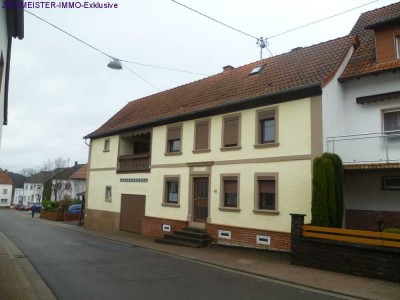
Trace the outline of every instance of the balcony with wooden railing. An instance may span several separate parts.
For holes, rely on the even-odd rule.
[[[141,172],[150,172],[150,165],[151,161],[149,152],[144,154],[126,155],[120,155],[118,158],[118,172],[120,173]]]

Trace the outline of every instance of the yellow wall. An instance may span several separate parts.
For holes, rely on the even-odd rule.
[[[92,144],[91,169],[89,187],[89,208],[116,212],[120,212],[120,199],[122,193],[146,195],[146,216],[183,220],[187,220],[190,213],[189,204],[191,196],[190,185],[190,167],[181,165],[190,162],[204,162],[211,161],[216,163],[211,167],[210,182],[210,197],[209,202],[211,223],[290,232],[290,213],[305,213],[310,215],[311,205],[311,160],[306,157],[298,160],[288,161],[248,163],[242,162],[235,164],[220,164],[225,161],[232,160],[295,156],[311,156],[311,128],[310,99],[308,98],[272,106],[278,108],[278,133],[280,145],[278,147],[255,149],[256,127],[256,111],[263,108],[249,109],[241,112],[241,143],[242,149],[237,151],[220,151],[223,115],[211,117],[211,136],[210,143],[211,153],[192,153],[194,141],[194,120],[183,122],[182,143],[182,155],[174,156],[165,156],[166,130],[167,126],[153,127],[151,163],[153,167],[150,173],[140,173],[116,174],[116,170],[94,170],[100,168],[116,168],[117,162],[119,137],[115,136],[110,137],[110,152],[103,152],[104,139],[93,140]],[[254,190],[255,186],[254,173],[267,172],[278,173],[278,198],[279,214],[273,215],[257,214],[253,213],[254,205]],[[240,173],[240,212],[228,212],[219,210],[220,196],[220,174]],[[164,190],[164,175],[171,176],[180,175],[180,207],[168,207],[162,206]],[[148,178],[148,183],[121,183],[119,178]],[[105,188],[108,184],[112,186],[113,199],[111,203],[105,202]],[[169,164],[181,164],[175,166]]]
[[[194,141],[194,126],[195,120],[184,122],[183,126],[182,141],[182,155],[176,156],[165,156],[166,130],[166,126],[157,127],[153,129],[152,150],[153,148],[151,165],[167,164],[187,162],[212,161],[255,158],[310,154],[311,137],[310,132],[310,98],[270,106],[273,107],[279,107],[279,115],[278,134],[280,143],[279,147],[259,149],[254,149],[256,126],[256,111],[265,107],[246,110],[241,112],[241,143],[242,149],[238,151],[220,151],[221,145],[222,125],[223,115],[215,116],[211,118],[211,135],[210,144],[211,152],[207,153],[192,153]]]
[[[118,149],[119,137],[118,135],[109,137],[97,139],[92,141],[91,144],[92,151],[91,156],[90,167],[91,169],[106,168],[116,168],[117,166]],[[104,139],[110,139],[110,151],[106,152],[103,151],[104,147]]]

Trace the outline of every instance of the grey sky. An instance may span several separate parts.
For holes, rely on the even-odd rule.
[[[81,163],[87,162],[88,150],[82,137],[98,128],[129,101],[158,92],[126,69],[118,71],[107,68],[108,58],[26,13],[25,18],[25,37],[22,41],[14,40],[13,45],[9,102],[9,125],[4,127],[0,153],[0,167],[14,171],[41,165],[45,160],[60,157]],[[186,70],[212,75],[221,72],[224,65],[240,66],[259,60],[259,51],[253,39],[211,21],[168,0],[113,0],[120,6],[116,9],[35,9],[31,11],[96,47],[118,58],[148,64]],[[181,0],[180,2],[252,35],[267,37],[369,2],[368,0],[337,1],[277,1],[255,0],[238,1],[226,0]],[[269,40],[269,48],[275,56],[299,46],[308,46],[348,34],[361,13],[393,3],[398,1],[381,0],[356,10],[323,22]],[[145,78],[162,91],[203,78],[199,76],[128,64],[130,68]],[[270,56],[264,51],[264,57]]]

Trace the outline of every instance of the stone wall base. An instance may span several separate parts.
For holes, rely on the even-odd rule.
[[[346,227],[348,229],[362,230],[377,231],[381,231],[386,228],[400,228],[400,212],[388,211],[379,211],[357,210],[353,210],[347,209],[345,213]]]
[[[103,231],[108,231],[110,232],[119,231],[120,223],[120,213],[115,212],[103,211],[99,210],[87,209],[85,212],[85,220],[84,227],[85,229]]]
[[[172,233],[176,230],[179,230],[189,225],[187,221],[174,220],[161,218],[144,216],[142,219],[142,225],[141,230],[143,235],[155,237],[159,237],[160,238],[164,236],[164,234],[171,233]],[[163,225],[167,225],[171,226],[171,230],[172,231],[168,232],[163,231]]]
[[[275,250],[289,252],[291,247],[290,240],[291,237],[289,233],[272,231],[268,230],[262,230],[251,228],[245,228],[223,225],[216,224],[212,224],[206,223],[206,230],[215,243],[224,245],[228,245],[245,247],[263,249]],[[257,236],[269,237],[269,245],[267,244],[257,243]],[[224,238],[219,237],[219,230],[230,232],[230,239]]]

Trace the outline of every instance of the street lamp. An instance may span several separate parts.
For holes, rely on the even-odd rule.
[[[118,70],[122,69],[122,65],[120,61],[118,59],[112,58],[113,60],[109,62],[107,66],[112,69]]]

